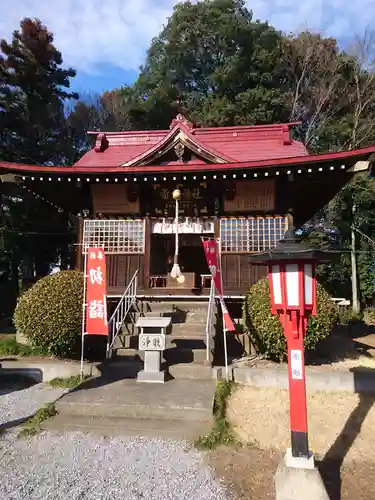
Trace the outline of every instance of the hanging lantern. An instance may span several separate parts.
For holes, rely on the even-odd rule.
[[[179,189],[175,189],[172,194],[172,196],[175,201],[179,201],[181,197],[181,191]]]

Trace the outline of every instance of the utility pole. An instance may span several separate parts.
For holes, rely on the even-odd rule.
[[[357,270],[356,251],[356,237],[354,227],[354,218],[356,210],[356,205],[353,201],[352,210],[352,214],[351,237],[351,271],[352,289],[352,307],[353,313],[358,314],[360,311],[360,307],[358,297]]]

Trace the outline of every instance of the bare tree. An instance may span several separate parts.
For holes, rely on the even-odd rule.
[[[103,126],[105,130],[127,130],[131,129],[132,123],[130,114],[131,104],[127,103],[126,94],[129,93],[129,89],[123,88],[104,92],[100,99],[100,101],[102,116]]]
[[[286,65],[286,71],[291,90],[290,95],[290,117],[292,121],[300,120],[304,122],[305,144],[309,147],[313,147],[322,130],[333,117],[337,110],[337,102],[340,97],[340,91],[343,85],[343,70],[345,62],[338,49],[336,40],[329,38],[324,38],[319,35],[308,32],[303,32],[296,36],[292,35],[284,39],[284,50]]]
[[[361,146],[365,146],[368,141],[374,137],[375,133],[375,32],[367,28],[362,37],[357,36],[349,47],[348,53],[352,61],[353,81],[352,85],[348,88],[348,111],[351,118],[351,133],[343,148],[357,148]]]

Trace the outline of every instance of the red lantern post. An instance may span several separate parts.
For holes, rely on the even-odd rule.
[[[280,241],[279,245],[268,252],[254,255],[249,257],[249,263],[268,266],[268,275],[271,299],[271,309],[273,314],[278,314],[287,340],[288,354],[288,366],[290,409],[291,453],[293,458],[304,459],[310,459],[308,440],[306,391],[304,353],[304,341],[309,315],[316,315],[316,282],[315,271],[317,261],[328,261],[328,252],[308,248],[295,240],[293,228],[290,228],[284,239]]]
[[[316,293],[315,264],[314,260],[294,261],[289,256],[288,260],[273,261],[268,267],[268,271],[271,299],[271,307],[273,314],[279,314],[287,341],[288,353],[288,368],[290,403],[291,448],[293,458],[309,458],[308,441],[307,414],[304,351],[304,339],[309,315],[316,315]]]

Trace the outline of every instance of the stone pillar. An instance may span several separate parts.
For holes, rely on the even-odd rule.
[[[165,370],[161,370],[161,351],[147,350],[146,349],[144,357],[144,370],[139,372],[137,378],[138,382],[161,383],[165,383],[166,374]]]
[[[166,342],[165,339],[165,332],[167,328],[171,323],[171,318],[157,317],[142,317],[136,322],[136,327],[140,329],[139,342],[139,350],[144,350],[144,369],[138,373],[137,380],[139,382],[154,383],[164,383],[166,378],[166,374],[165,370],[161,370],[162,353],[165,349]]]

